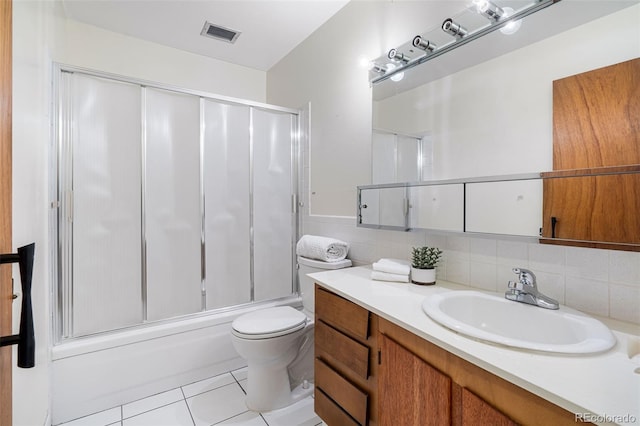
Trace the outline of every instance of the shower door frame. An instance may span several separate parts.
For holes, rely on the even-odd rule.
[[[291,301],[299,297],[299,288],[295,247],[300,231],[300,211],[298,203],[300,199],[301,155],[300,143],[302,110],[283,107],[191,89],[54,62],[53,66],[52,145],[50,158],[51,240],[51,256],[52,301],[52,325],[55,345],[94,335],[103,335],[117,332],[121,330],[160,324],[183,318],[192,318],[240,309],[255,304]],[[73,164],[72,151],[73,143],[68,135],[71,124],[63,112],[69,110],[68,106],[63,107],[62,103],[67,99],[62,96],[63,73],[75,73],[140,86],[142,97],[148,88],[198,97],[200,108],[200,172],[201,266],[201,311],[160,320],[147,320],[146,277],[145,204],[145,157],[144,148],[146,144],[144,113],[141,118],[142,178],[140,183],[141,199],[141,242],[142,246],[141,261],[142,310],[143,316],[141,323],[78,336],[72,336],[73,289],[72,264],[63,265],[64,260],[73,262],[73,223],[69,220],[73,210],[72,195],[67,192],[73,181],[72,172]],[[251,298],[250,302],[206,310],[205,222],[204,149],[204,104],[208,100],[224,104],[248,107],[250,117],[249,128],[250,164],[249,169],[250,179],[253,179],[254,165],[252,146],[254,142],[253,121],[254,110],[291,114],[292,124],[290,164],[291,176],[291,291],[290,295],[262,301],[255,301],[253,266],[254,260],[253,218],[250,223],[250,290]],[[252,180],[250,183],[250,201],[254,197]],[[252,200],[249,215],[253,216]]]

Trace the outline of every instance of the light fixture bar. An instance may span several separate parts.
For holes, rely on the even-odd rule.
[[[460,38],[431,52],[427,55],[414,59],[404,65],[388,71],[384,74],[371,79],[371,84],[376,84],[391,78],[394,75],[405,71],[435,58],[492,32],[501,29],[511,22],[522,19],[541,10],[561,1],[562,0],[539,0],[530,6],[510,15],[507,19],[503,19],[474,31],[470,31],[466,36]]]

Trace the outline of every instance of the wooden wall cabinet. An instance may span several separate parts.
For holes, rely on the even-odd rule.
[[[630,170],[638,169],[636,173],[622,174],[612,174],[574,175],[570,177],[550,178],[554,173],[543,173],[543,224],[542,243],[563,243],[563,240],[581,240],[574,245],[640,251],[640,165],[636,168],[625,167]]]
[[[544,182],[542,243],[573,245],[625,250],[640,251],[640,135],[640,57],[632,60],[553,81],[553,172],[543,173]]]

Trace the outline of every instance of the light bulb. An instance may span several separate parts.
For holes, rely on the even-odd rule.
[[[488,0],[474,0],[474,4],[476,5],[477,11],[480,14],[491,20],[497,21],[504,16],[504,10]]]
[[[509,35],[513,34],[519,30],[522,24],[522,20],[517,20],[515,21],[511,21],[501,28],[500,27],[500,32],[504,34]],[[503,19],[505,19],[514,14],[514,10],[510,7],[504,7],[504,12]]]
[[[395,74],[390,77],[391,80],[395,82],[401,81],[404,77],[404,72],[400,72]],[[393,71],[396,67],[396,65],[392,63],[388,63],[387,65],[386,63],[387,72],[389,72]]]

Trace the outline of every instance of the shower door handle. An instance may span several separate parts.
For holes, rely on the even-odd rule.
[[[0,254],[0,264],[11,263],[19,263],[21,279],[22,295],[22,299],[19,334],[15,335],[0,337],[0,347],[17,344],[18,346],[18,357],[17,366],[23,368],[30,368],[35,366],[35,340],[32,309],[31,289],[33,266],[35,250],[35,243],[33,243],[19,248],[18,253],[6,254]]]

